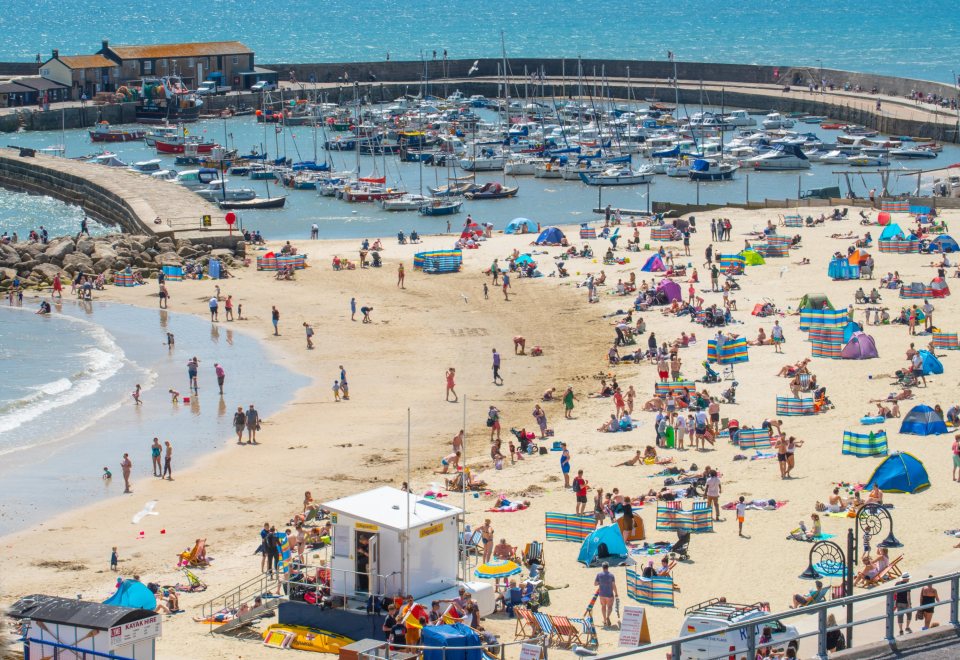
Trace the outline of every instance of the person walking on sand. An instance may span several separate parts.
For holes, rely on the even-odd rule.
[[[497,441],[500,441],[501,428],[500,417],[500,411],[495,406],[491,405],[488,410],[488,416],[487,425],[491,430],[490,442],[493,442],[495,434]]]
[[[956,434],[954,438],[951,451],[952,451],[952,466],[953,464],[952,479],[955,481],[960,481],[960,434]]]
[[[501,356],[494,347],[492,350],[492,361],[493,381],[495,385],[503,385],[503,380],[500,374],[501,360]]]
[[[243,406],[239,406],[236,413],[234,414],[233,423],[234,428],[237,435],[237,444],[241,445],[245,443],[242,440],[244,431],[246,424],[246,416],[242,407]]]
[[[272,306],[272,310],[271,314],[274,331],[274,336],[279,336],[278,327],[280,316],[280,314],[276,306]]]
[[[541,440],[547,438],[547,429],[548,423],[546,415],[542,408],[539,404],[536,404],[532,414],[539,427]]]
[[[576,515],[585,515],[585,509],[587,502],[587,493],[589,489],[588,482],[583,476],[583,471],[581,468],[572,482],[572,489],[575,493],[576,499]]]
[[[153,475],[157,477],[162,476],[162,470],[160,457],[162,448],[158,438],[154,436],[151,448],[151,455],[153,471]]]
[[[188,370],[189,386],[191,390],[198,391],[198,379],[199,359],[194,355],[187,363]]]
[[[311,325],[304,321],[303,325],[305,332],[307,349],[311,351],[314,347],[313,341],[314,331]]]
[[[349,400],[349,390],[345,368],[341,365],[338,365],[339,371],[340,386],[342,395],[345,400]]]
[[[357,303],[355,297],[351,297],[350,301],[351,321],[355,321],[355,316],[357,309]]]
[[[125,488],[124,493],[127,494],[132,493],[130,479],[132,467],[132,462],[129,457],[128,453],[124,453],[121,463],[121,469],[124,480]]]
[[[140,397],[142,389],[140,384],[136,384],[135,390],[132,393],[132,397],[135,402],[135,405],[142,405],[142,401]]]
[[[172,480],[172,469],[171,465],[172,461],[172,446],[169,441],[165,441],[165,449],[163,471],[161,478],[165,478],[168,480]]]
[[[54,294],[60,299],[62,299],[62,281],[58,272],[54,277],[51,298]]]
[[[594,585],[597,587],[597,592],[601,606],[602,618],[604,627],[609,627],[612,625],[610,619],[614,603],[614,599],[619,597],[614,574],[609,571],[609,562],[603,562],[601,566],[601,572],[597,574]]]
[[[398,272],[397,270],[398,277],[397,286],[402,289],[405,288],[404,284],[405,274],[404,267],[401,262],[398,266]]]
[[[738,536],[743,537],[743,527],[745,516],[746,505],[744,496],[740,496],[736,508],[736,515],[738,523]]]
[[[211,322],[215,322],[219,320],[218,315],[219,303],[217,297],[211,297],[209,300],[209,307],[211,318]]]
[[[560,458],[560,466],[564,481],[564,489],[570,488],[570,453],[566,443],[562,441],[561,446],[562,448]]]
[[[162,309],[167,309],[170,296],[165,284],[161,283],[159,287],[159,307]]]
[[[774,345],[776,353],[782,353],[782,346],[784,339],[783,328],[779,325],[779,320],[775,320],[774,325],[771,331],[771,339]]]
[[[215,369],[215,373],[219,389],[219,394],[222,395],[224,394],[223,387],[225,379],[225,371],[223,367],[218,363],[214,364]]]
[[[340,384],[338,380],[333,381],[332,389],[333,395],[335,399],[335,403],[340,401]]]
[[[486,282],[484,282],[483,285],[483,295],[485,300],[489,299],[489,293],[488,286]]]
[[[250,404],[245,416],[246,427],[248,434],[248,441],[252,444],[259,444],[256,440],[256,433],[260,425],[260,420],[258,411],[255,408],[253,404]]]
[[[574,408],[574,402],[577,398],[574,393],[572,386],[571,386],[566,389],[563,397],[564,413],[565,419],[572,419],[572,412]]]
[[[715,520],[719,522],[720,518],[719,496],[722,492],[722,484],[715,470],[711,470],[705,486],[705,490],[708,508],[712,504],[715,511]]]
[[[452,392],[454,398],[454,402],[458,402],[458,397],[455,391],[455,368],[449,367],[446,373],[446,401],[450,401],[449,397]]]
[[[234,320],[233,311],[233,306],[232,295],[228,295],[225,301],[224,307],[225,311],[225,317],[226,321],[231,322]]]
[[[508,289],[510,286],[510,281],[509,274],[505,272],[502,276],[502,289],[505,300],[509,301]]]

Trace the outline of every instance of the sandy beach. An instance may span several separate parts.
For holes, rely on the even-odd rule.
[[[537,429],[531,411],[546,389],[573,387],[578,399],[572,420],[565,420],[559,401],[543,404],[554,439],[568,443],[574,475],[581,468],[590,486],[637,496],[662,486],[661,466],[613,467],[654,442],[654,415],[641,411],[657,380],[655,364],[608,366],[607,352],[615,336],[610,313],[631,308],[634,295],[611,295],[618,279],[650,280],[653,274],[638,271],[652,251],[627,252],[624,245],[634,230],[623,226],[617,257],[629,257],[629,264],[604,266],[607,240],[590,240],[597,258],[567,260],[570,277],[513,278],[508,302],[494,285],[483,298],[484,270],[516,249],[532,253],[546,275],[563,248],[530,246],[535,236],[495,234],[476,250],[464,250],[464,267],[459,274],[429,275],[413,270],[413,253],[452,245],[452,236],[426,236],[421,245],[398,245],[394,236],[383,236],[383,268],[333,271],[333,255],[356,259],[360,241],[294,241],[311,265],[289,283],[249,267],[218,283],[222,294],[243,305],[244,320],[218,323],[263,342],[282,366],[312,379],[280,412],[265,419],[257,447],[232,444],[201,459],[178,453],[180,464],[193,463],[170,483],[150,476],[149,437],[126,440],[133,463],[133,495],[121,495],[120,455],[102,458],[114,470],[113,497],[47,520],[3,539],[2,604],[34,592],[103,601],[113,590],[116,574],[108,570],[111,546],[118,546],[121,574],[163,584],[178,582],[177,554],[205,536],[214,564],[202,572],[208,591],[180,596],[187,613],[165,618],[159,658],[273,658],[276,654],[251,641],[207,634],[207,627],[192,621],[199,604],[260,573],[259,530],[266,520],[282,529],[300,508],[306,490],[320,503],[377,485],[399,486],[406,479],[407,413],[411,421],[411,488],[422,493],[444,477],[434,474],[466,415],[467,460],[475,475],[487,481],[492,495],[467,499],[468,521],[475,527],[492,517],[496,537],[518,546],[545,538],[544,512],[574,513],[574,496],[564,485],[555,451],[493,470],[485,418],[489,404],[501,409],[504,446],[511,426]],[[646,608],[652,636],[656,641],[678,635],[685,607],[721,595],[733,602],[769,601],[775,611],[788,607],[790,595],[810,588],[796,577],[806,568],[809,545],[785,538],[839,482],[865,483],[881,459],[841,456],[843,430],[866,432],[858,419],[876,408],[867,402],[897,390],[890,375],[907,365],[904,355],[911,341],[925,349],[931,336],[909,337],[905,325],[870,326],[880,357],[863,361],[813,359],[810,366],[836,407],[821,415],[783,418],[783,431],[800,439],[793,479],[781,480],[776,459],[733,461],[740,449],[722,440],[707,452],[660,450],[678,465],[714,466],[722,472],[722,504],[744,497],[788,502],[777,511],[748,511],[741,539],[733,511],[724,511],[712,534],[693,535],[690,561],[676,565],[676,608]],[[779,319],[787,339],[781,356],[771,346],[749,347],[749,362],[736,365],[737,404],[721,406],[720,414],[754,427],[775,415],[775,396],[789,396],[788,379],[776,376],[779,369],[811,355],[794,310],[804,293],[825,293],[839,310],[852,302],[856,288],[879,286],[880,276],[896,269],[905,282],[929,282],[937,275],[930,255],[874,254],[876,280],[832,281],[827,276],[828,261],[852,242],[829,238],[833,233],[880,234],[880,226],[860,227],[856,208],[844,221],[779,233],[802,235],[801,246],[740,276],[732,332],[752,339]],[[897,434],[899,420],[887,421],[891,451],[909,451],[924,462],[933,487],[917,495],[888,494],[905,569],[920,578],[929,562],[956,567],[960,557],[943,531],[955,527],[955,483],[950,479],[952,434],[922,437]],[[545,547],[552,613],[580,617],[592,596],[595,571],[576,563],[578,544],[550,540]],[[777,210],[731,210],[698,215],[689,257],[677,256],[676,263],[691,263],[700,273],[697,295],[719,305],[703,263],[711,215],[732,220],[732,241],[714,244],[715,253],[739,252],[748,233],[778,220]],[[683,376],[699,381],[711,330],[653,308],[640,314],[661,343],[695,331],[699,343],[680,350]],[[611,398],[595,398],[601,372],[636,390],[635,431],[608,435],[595,430],[615,411]],[[954,406],[960,355],[939,353],[946,369],[899,406],[904,414],[915,404]],[[169,283],[171,310],[207,317],[212,281]],[[157,307],[156,284],[126,289],[109,287],[98,299],[130,305]],[[935,300],[935,325],[948,332],[960,330],[960,311],[950,298]],[[524,512],[487,514],[496,493],[532,502]],[[655,531],[655,503],[640,508],[648,541],[676,539],[675,533]],[[602,269],[608,277],[597,304],[588,304],[583,278]],[[483,621],[485,626],[512,641],[515,622],[499,613]],[[143,394],[145,406],[169,406],[168,383],[160,382]],[[330,390],[342,364],[349,376],[350,400],[335,402]],[[454,366],[460,405],[444,401],[444,372]],[[843,541],[849,520],[824,516],[823,529]],[[749,311],[767,298],[786,314],[759,319]],[[373,309],[369,325],[350,318],[350,298]],[[491,351],[503,354],[503,386],[491,382]],[[129,519],[152,499],[161,513],[133,526]],[[883,289],[883,304],[894,315],[908,302]],[[600,630],[600,651],[615,649],[617,631]],[[307,351],[303,322],[314,327],[316,348]],[[513,355],[513,337],[526,337],[527,355]],[[279,337],[272,334],[271,305],[280,311]],[[257,401],[235,400],[226,392],[227,411]],[[656,249],[648,228],[640,228],[641,243]],[[715,397],[730,384],[725,382],[704,385]],[[580,247],[576,226],[563,227],[570,241]],[[406,267],[405,289],[397,287],[398,263]],[[613,569],[624,596],[624,568]],[[960,212],[942,216],[951,227],[960,220]],[[894,215],[905,229],[913,224],[909,215]],[[257,378],[264,390],[271,387],[269,372]],[[864,305],[857,305],[855,320],[863,322]],[[542,346],[543,356],[531,357],[530,347]],[[160,440],[179,441],[156,428]],[[664,246],[682,254],[679,241]]]

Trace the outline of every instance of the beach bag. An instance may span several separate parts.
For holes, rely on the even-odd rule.
[[[486,425],[488,428],[492,428],[494,424],[494,421],[492,417],[488,417],[486,421]]]

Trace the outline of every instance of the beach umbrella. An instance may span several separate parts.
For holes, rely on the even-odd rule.
[[[522,570],[518,564],[510,560],[505,560],[495,559],[488,563],[483,564],[475,569],[475,575],[480,578],[501,579],[520,573]]]

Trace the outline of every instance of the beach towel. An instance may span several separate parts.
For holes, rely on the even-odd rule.
[[[745,502],[745,508],[748,510],[758,510],[771,511],[779,509],[785,506],[788,501],[784,501],[755,499],[755,500]],[[738,502],[734,501],[721,506],[721,509],[726,510],[735,510]]]
[[[750,457],[750,460],[759,460],[775,458],[777,453],[773,452],[761,452],[757,451],[755,455]]]

